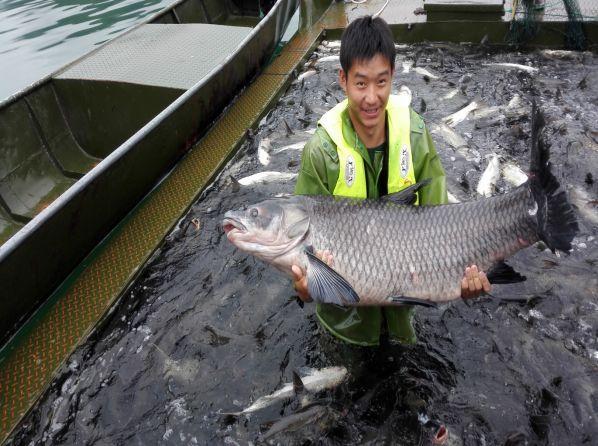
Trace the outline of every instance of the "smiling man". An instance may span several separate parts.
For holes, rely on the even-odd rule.
[[[322,116],[313,137],[304,148],[295,193],[306,195],[331,195],[358,198],[374,198],[399,191],[416,182],[431,180],[418,193],[418,205],[447,204],[445,174],[429,133],[421,117],[409,107],[402,104],[391,92],[395,61],[395,48],[392,33],[384,20],[367,16],[355,20],[346,28],[341,40],[339,82],[348,98]],[[387,332],[389,339],[404,343],[414,343],[416,338],[412,325],[413,308],[409,306],[393,307],[354,307],[346,308],[318,303],[316,311],[321,324],[334,335],[352,344],[365,345],[378,345],[381,332]],[[466,270],[462,283],[462,297],[473,297],[490,290],[489,279],[473,265]],[[307,289],[307,280],[303,270],[295,265],[293,269],[296,290],[303,300],[310,300]],[[325,252],[319,255],[332,266],[334,254]]]

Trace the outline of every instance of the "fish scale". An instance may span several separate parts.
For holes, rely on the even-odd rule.
[[[538,240],[535,230],[535,219],[528,211],[536,205],[528,187],[523,187],[513,193],[462,204],[458,206],[416,207],[395,204],[390,202],[365,200],[360,202],[323,197],[299,197],[310,215],[310,230],[305,242],[318,249],[331,251],[334,260],[333,268],[351,284],[360,297],[360,305],[378,305],[388,302],[388,296],[406,296],[440,302],[460,297],[460,282],[466,267],[474,263],[485,271],[500,260],[511,255],[518,250]]]

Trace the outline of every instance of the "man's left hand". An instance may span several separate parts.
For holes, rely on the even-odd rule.
[[[491,285],[485,273],[478,270],[477,265],[473,265],[466,268],[464,276],[461,283],[461,297],[464,299],[474,298],[483,293],[487,293],[491,290]]]

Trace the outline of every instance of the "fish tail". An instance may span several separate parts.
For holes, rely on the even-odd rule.
[[[544,116],[537,106],[534,101],[532,105],[532,139],[529,186],[534,199],[537,205],[536,216],[538,237],[553,251],[558,250],[565,252],[571,250],[571,242],[579,230],[577,220],[571,205],[568,200],[566,193],[561,187],[558,180],[551,171],[550,155],[549,149],[541,135],[545,122]],[[534,214],[530,210],[530,215]]]

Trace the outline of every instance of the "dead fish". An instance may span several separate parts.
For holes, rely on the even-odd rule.
[[[528,175],[518,166],[512,163],[505,163],[502,168],[502,175],[505,180],[511,184],[515,186],[519,186],[524,183],[528,180]]]
[[[478,107],[478,102],[472,100],[469,104],[458,111],[442,119],[449,126],[453,127],[459,123],[466,119],[467,115]]]
[[[498,155],[493,155],[488,164],[485,170],[481,176],[478,184],[476,190],[479,194],[486,197],[490,197],[493,193],[497,182],[500,177],[500,163]]]
[[[258,152],[258,160],[262,165],[267,166],[270,162],[270,158],[271,142],[269,138],[265,138],[260,141],[257,152]]]
[[[297,265],[306,272],[309,293],[315,302],[351,306],[369,306],[413,304],[428,306],[460,298],[463,273],[468,265],[477,264],[494,281],[494,272],[501,271],[503,280],[520,281],[524,279],[501,261],[517,252],[541,240],[552,250],[569,251],[578,227],[574,212],[556,178],[550,171],[549,152],[540,134],[544,124],[543,115],[534,107],[532,114],[532,144],[530,169],[532,173],[527,183],[505,194],[464,203],[433,206],[411,206],[418,190],[427,183],[419,183],[379,200],[358,200],[327,196],[295,196],[285,199],[271,199],[225,214],[222,226],[230,243],[292,276],[291,265]],[[335,263],[330,267],[313,253],[315,249],[329,251]]]
[[[540,70],[537,68],[525,65],[518,64],[512,63],[485,63],[482,65],[486,66],[503,68],[508,69],[515,69],[519,70],[524,71],[530,74],[534,74],[538,72]]]
[[[222,413],[222,415],[227,415],[238,416],[255,412],[278,402],[283,401],[292,397],[297,393],[309,392],[313,394],[328,389],[334,388],[343,382],[347,375],[347,368],[340,366],[333,366],[320,369],[301,369],[303,376],[294,375],[294,383],[287,383],[280,389],[271,394],[259,398],[252,404],[241,411],[237,412]]]
[[[425,68],[420,67],[416,67],[415,69],[414,67],[414,71],[421,75],[430,79],[439,79],[439,76],[436,75],[431,73],[430,71]]]
[[[237,181],[241,186],[249,186],[259,184],[268,184],[276,182],[284,182],[295,179],[297,175],[296,173],[291,173],[271,171],[264,171],[243,178]]]

